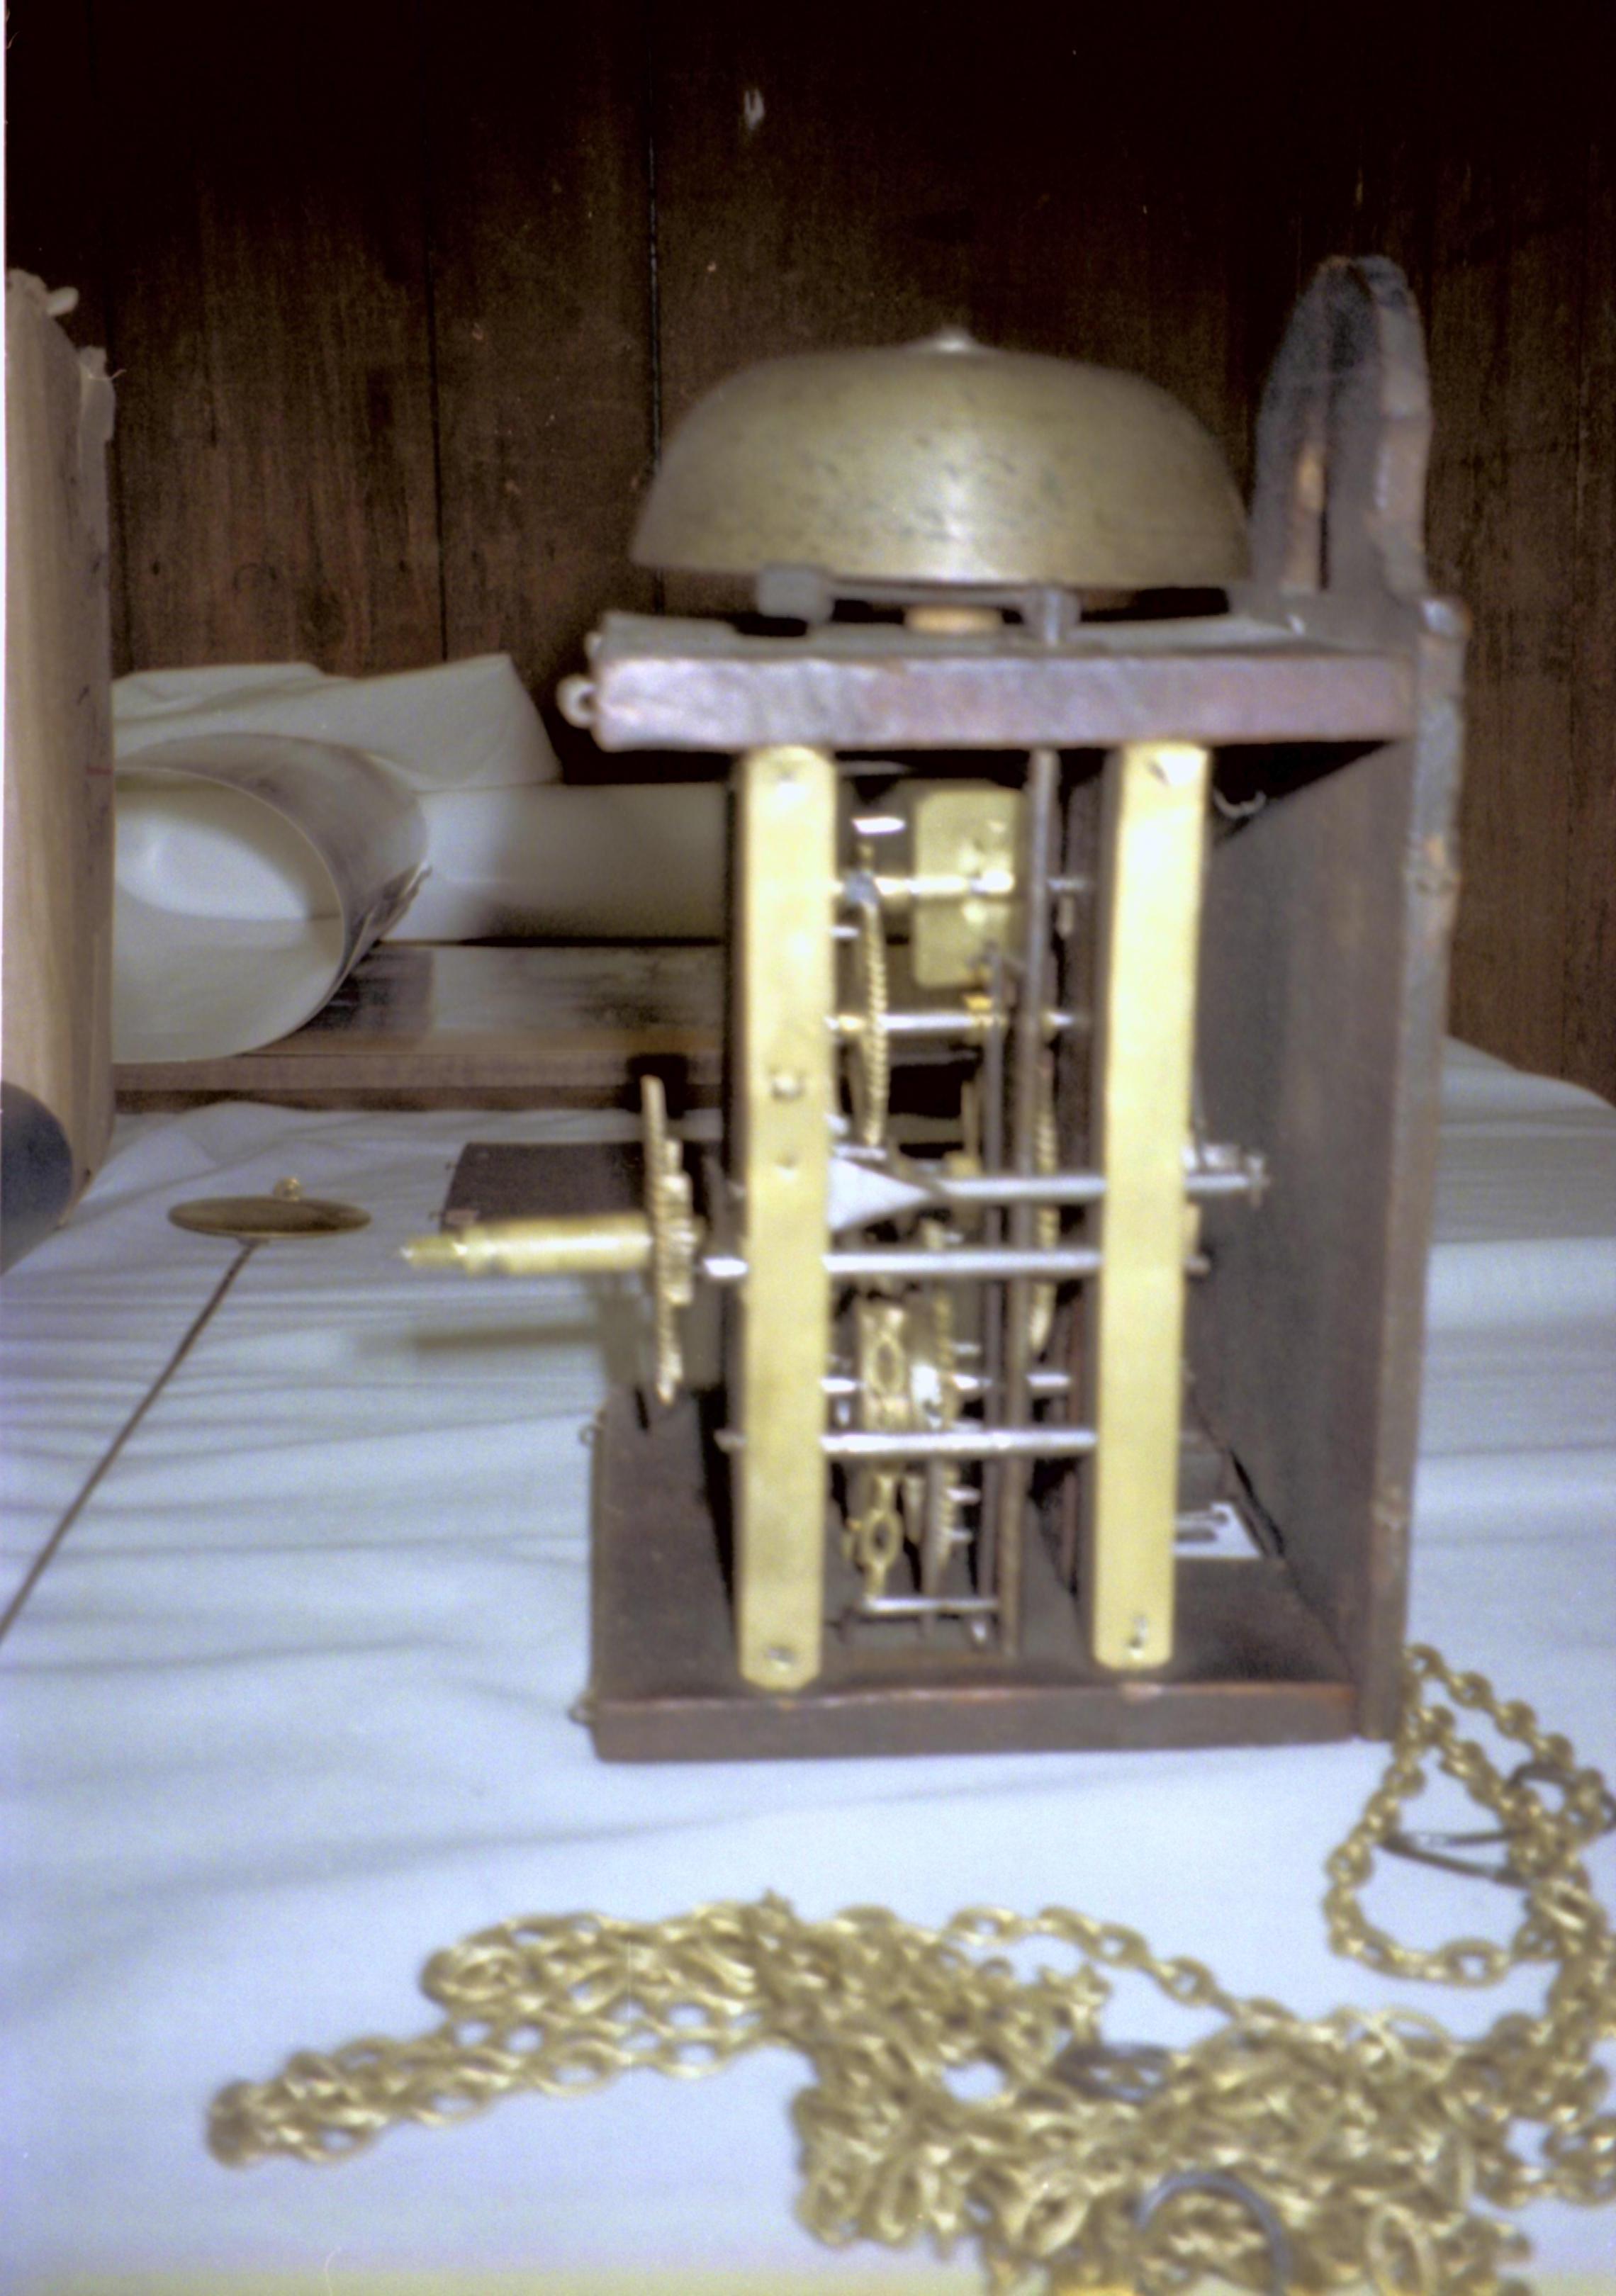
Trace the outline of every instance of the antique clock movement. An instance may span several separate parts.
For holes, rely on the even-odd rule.
[[[608,750],[721,752],[734,759],[727,1103],[722,1152],[688,1157],[647,1078],[642,1159],[628,1198],[449,1228],[411,1249],[416,1259],[527,1275],[579,1268],[644,1275],[655,1370],[607,1405],[595,1447],[592,1679],[581,1709],[606,1757],[657,1759],[1255,1741],[1386,1734],[1396,1717],[1459,763],[1463,611],[1426,593],[1421,513],[1429,419],[1420,328],[1401,276],[1385,261],[1326,264],[1297,308],[1262,404],[1249,523],[1215,443],[1182,406],[1139,378],[942,334],[907,348],[784,357],[738,374],[701,404],[672,441],[636,538],[641,563],[747,580],[755,611],[734,621],[609,615],[562,705]],[[687,1388],[684,1325],[704,1311],[721,1325],[720,1371]]]

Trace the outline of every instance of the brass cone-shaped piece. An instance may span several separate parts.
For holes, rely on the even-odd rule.
[[[1038,586],[1107,590],[1220,585],[1244,574],[1248,556],[1242,505],[1217,445],[1192,415],[1161,389],[1134,375],[1043,356],[988,350],[952,329],[906,348],[800,355],[762,363],[726,381],[699,403],[671,439],[634,541],[636,562],[671,570],[753,576],[767,566],[808,567],[849,582]]]

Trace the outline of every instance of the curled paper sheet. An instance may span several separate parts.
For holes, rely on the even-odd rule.
[[[118,767],[113,1054],[122,1062],[222,1057],[257,1047],[299,1028],[324,1004],[354,964],[404,910],[419,880],[426,849],[425,824],[417,800],[392,772],[359,750],[270,734],[217,734],[152,744]]]
[[[312,1018],[373,942],[403,914],[429,857],[421,797],[441,789],[477,794],[496,808],[560,770],[540,719],[507,656],[494,655],[360,680],[329,676],[302,662],[151,670],[119,679],[112,688],[118,836],[113,1006],[114,1056],[124,1062],[227,1057],[275,1040]]]
[[[112,687],[119,839],[114,1048],[120,1062],[224,1057],[273,1041],[311,1019],[375,939],[709,939],[722,934],[726,796],[718,783],[565,787],[538,713],[507,657],[496,655],[365,679],[334,678],[300,663],[144,671]]]

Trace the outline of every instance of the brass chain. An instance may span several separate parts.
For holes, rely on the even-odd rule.
[[[222,2091],[209,2120],[211,2150],[233,2165],[277,2152],[323,2163],[363,2149],[395,2121],[455,2121],[519,2089],[576,2095],[639,2065],[692,2078],[767,2044],[800,2050],[816,2078],[793,2107],[802,2150],[801,2220],[825,2243],[975,2242],[997,2296],[1108,2288],[1181,2289],[1209,2270],[1251,2289],[1272,2284],[1260,2227],[1229,2190],[1253,2194],[1288,2234],[1296,2290],[1368,2284],[1385,2296],[1518,2296],[1525,2284],[1501,2276],[1528,2252],[1520,2232],[1493,2213],[1549,2196],[1590,2204],[1616,2199],[1616,2115],[1599,2112],[1607,2083],[1595,2051],[1616,2029],[1616,1945],[1580,1856],[1612,1817],[1604,1782],[1526,1707],[1419,1646],[1407,1652],[1404,1703],[1389,1769],[1349,1835],[1329,1860],[1325,1911],[1333,1948],[1390,1975],[1479,1987],[1532,1962],[1555,1972],[1538,2014],[1505,2014],[1470,2042],[1413,2011],[1348,2009],[1305,2021],[1272,2000],[1231,1997],[1199,1961],[1159,1957],[1136,1931],[1057,1907],[1029,1916],[978,1907],[931,1931],[865,1906],[812,1923],[774,1896],[642,1924],[587,1915],[518,1919],[433,1956],[422,1981],[446,2020],[424,2037],[295,2055],[277,2079]],[[1497,1819],[1527,1902],[1507,1946],[1464,1939],[1431,1952],[1400,1946],[1368,1920],[1358,1894],[1432,1762]],[[1130,2077],[1156,2051],[1107,2048],[1097,2021],[1116,1970],[1140,1972],[1173,2001],[1223,2021],[1146,2077]],[[1458,1731],[1456,1710],[1480,1710],[1530,1759],[1508,1775]],[[1021,1975],[1009,1950],[1034,1940],[1070,1950]],[[1186,2168],[1173,2206],[1144,2206]],[[977,2094],[953,2086],[972,2067]]]

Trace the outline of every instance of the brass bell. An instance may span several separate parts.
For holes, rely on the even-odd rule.
[[[952,328],[906,347],[799,355],[767,361],[733,376],[701,400],[670,440],[633,543],[635,562],[665,570],[752,577],[771,567],[811,568],[857,596],[861,585],[1054,586],[1088,593],[1221,586],[1245,574],[1248,555],[1242,504],[1219,449],[1203,427],[1164,390],[1136,376],[1052,357],[988,348]]]

